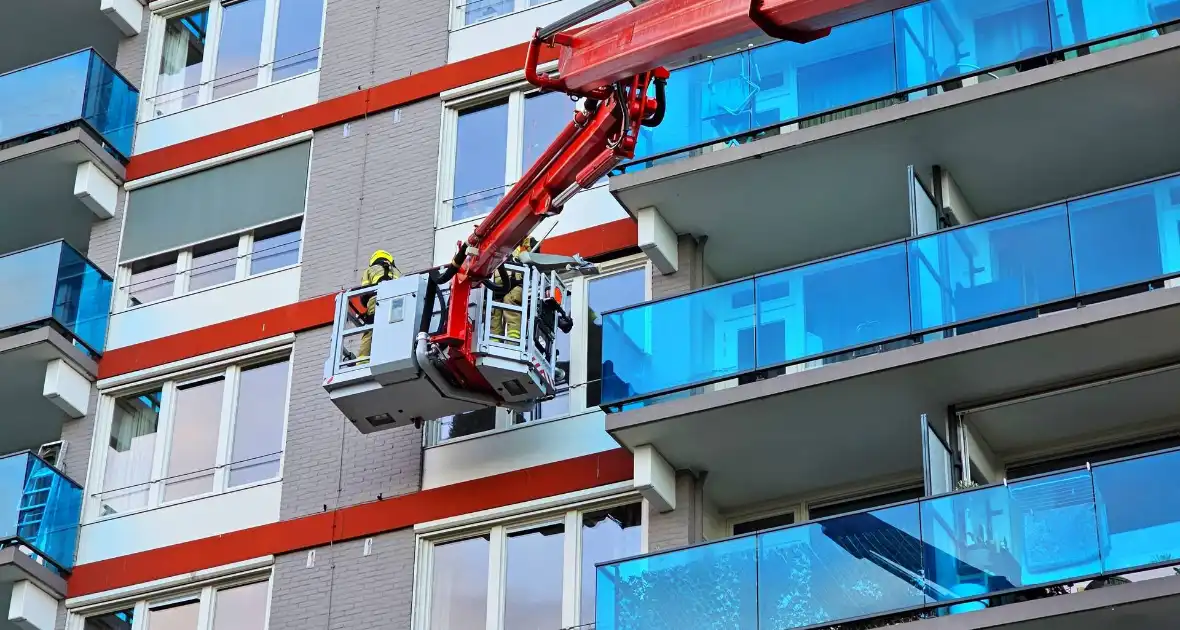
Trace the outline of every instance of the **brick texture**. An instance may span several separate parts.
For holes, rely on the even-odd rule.
[[[449,2],[442,1],[422,2],[414,0],[327,0],[327,21],[325,26],[324,49],[321,67],[320,99],[325,100],[400,78],[445,64],[447,51]]]
[[[697,543],[703,541],[703,512],[700,503],[699,482],[691,472],[678,471],[676,482],[676,509],[668,513],[661,514],[652,509],[648,502],[644,500],[645,517],[648,539],[648,551],[653,552]]]
[[[305,299],[355,286],[372,250],[382,248],[394,253],[399,268],[407,272],[423,269],[432,263],[439,136],[441,132],[441,102],[435,98],[348,124],[348,137],[344,136],[345,124],[316,132],[311,166],[300,298]]]
[[[703,286],[703,280],[700,276],[698,260],[698,245],[696,239],[690,235],[679,235],[678,240],[678,269],[674,274],[664,275],[653,269],[652,288],[652,299],[659,299],[681,294]]]
[[[81,419],[71,419],[63,423],[62,438],[67,444],[63,469],[67,476],[80,484],[85,485],[87,478],[89,460],[95,425],[95,414],[99,396],[96,390],[92,387],[89,405],[89,413]]]
[[[269,627],[287,630],[355,630],[371,628],[409,628],[411,623],[415,550],[415,539],[412,529],[374,536],[370,555],[364,556],[365,539],[321,547],[315,550],[315,567],[307,567],[308,551],[276,557],[270,621]]]
[[[296,335],[293,354],[293,372],[280,519],[286,520],[335,508],[413,492],[420,489],[421,465],[421,432],[412,426],[363,435],[335,407],[322,387],[322,367],[327,355],[331,329],[323,328]]]
[[[137,88],[141,87],[143,72],[144,68],[151,12],[145,9],[143,12],[140,33],[134,37],[125,38],[120,41],[115,65],[117,70],[130,82]]]

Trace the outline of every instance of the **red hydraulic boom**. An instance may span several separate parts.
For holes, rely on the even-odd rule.
[[[526,56],[525,71],[529,82],[545,90],[562,92],[585,101],[572,120],[462,245],[464,261],[453,279],[444,329],[430,340],[445,350],[445,370],[459,388],[494,395],[493,389],[477,370],[470,348],[475,326],[467,309],[473,288],[488,280],[519,244],[544,218],[560,213],[564,204],[578,192],[591,186],[621,162],[633,157],[641,127],[659,125],[665,112],[664,84],[669,72],[662,66],[684,60],[708,47],[747,41],[763,33],[775,38],[803,42],[826,36],[832,27],[913,4],[923,0],[650,0],[631,10],[577,30],[570,29],[628,0],[598,0],[583,10],[536,32]],[[559,48],[557,73],[543,73],[538,69],[541,47]]]

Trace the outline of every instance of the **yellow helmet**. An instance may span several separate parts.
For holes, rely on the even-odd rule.
[[[384,250],[376,250],[372,255],[368,264],[371,266],[378,263],[378,261],[384,260],[388,262],[388,264],[392,266],[395,264],[393,256],[388,252]]]

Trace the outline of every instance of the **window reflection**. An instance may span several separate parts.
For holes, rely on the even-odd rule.
[[[178,388],[172,425],[164,500],[169,501],[213,491],[213,469],[216,463],[222,401],[225,381],[223,377],[183,386]]]
[[[588,513],[582,515],[582,536],[580,614],[580,624],[589,624],[595,621],[596,564],[640,554],[642,510],[639,502]]]
[[[126,512],[146,506],[156,442],[161,400],[161,390],[116,398],[103,479],[101,510],[103,515]]]
[[[230,487],[267,480],[277,476],[283,443],[283,427],[286,408],[289,362],[285,360],[243,370],[239,385],[233,433],[233,442],[228,484]]]
[[[430,593],[430,630],[470,630],[484,627],[486,620],[490,546],[490,537],[485,535],[478,537],[435,545],[433,551],[433,574]]]
[[[198,621],[198,614],[200,605],[198,601],[189,601],[185,602],[169,604],[153,607],[149,610],[148,621],[148,627],[152,630],[196,630]]]
[[[562,577],[564,524],[553,524],[507,533],[507,560],[504,611],[504,630],[548,630],[561,627]]]
[[[265,581],[219,590],[216,594],[216,601],[213,619],[213,630],[260,630],[266,627],[266,607],[269,583]]]
[[[587,408],[594,408],[600,404],[604,387],[610,392],[625,386],[613,371],[603,374],[602,348],[603,320],[600,314],[611,310],[629,306],[643,302],[646,298],[646,269],[638,268],[597,278],[587,283],[587,301],[590,311],[585,319],[588,325],[587,362]],[[607,396],[614,401],[626,396]]]

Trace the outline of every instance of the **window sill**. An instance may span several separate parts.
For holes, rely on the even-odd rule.
[[[515,431],[576,418],[593,413],[604,413],[598,407],[581,411],[568,413],[560,416],[522,423],[454,438],[446,439],[432,445],[424,447],[424,451],[496,435],[500,435]]]
[[[507,18],[515,15],[524,14],[533,9],[544,6],[560,2],[562,0],[547,0],[529,6],[523,9],[486,18],[473,23],[451,28],[449,32],[457,32],[469,29]]]
[[[82,527],[142,514],[206,499],[227,495],[275,484],[281,484],[283,479],[281,476],[275,478],[234,487],[223,491],[217,491],[205,493],[141,508],[130,511],[102,516],[92,519],[83,519],[79,526]]]
[[[152,107],[151,99],[159,97],[144,97],[142,100],[140,124],[163,120],[173,116],[195,111],[208,106],[227,101],[231,99],[269,88],[309,76],[320,72],[320,67],[302,73],[263,85],[201,103],[169,113],[157,115],[151,115]]]
[[[176,295],[120,309],[114,311],[113,315],[134,311],[175,300],[227,287],[233,285],[279,273],[300,267],[300,262],[245,277],[232,280]]]

